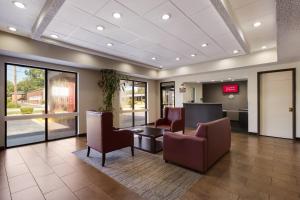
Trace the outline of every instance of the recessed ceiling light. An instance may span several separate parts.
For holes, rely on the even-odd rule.
[[[113,17],[116,19],[120,19],[121,18],[121,14],[117,12],[115,12],[114,14],[113,12]]]
[[[196,56],[196,54],[192,54],[189,56],[194,57]]]
[[[256,28],[258,27],[261,26],[262,23],[258,21],[259,22],[256,22],[252,25]]]
[[[235,54],[239,53],[239,50],[235,50],[234,49],[233,54]]]
[[[17,7],[22,9],[26,9],[26,8],[25,4],[22,3],[17,1],[13,1],[13,4]]]
[[[155,60],[156,60],[156,57],[153,57],[150,59]]]
[[[50,37],[54,39],[58,39],[58,36],[54,34],[51,34]]]
[[[224,82],[224,80],[221,80],[221,82]]]
[[[97,25],[97,30],[102,31],[104,30],[104,27],[100,25],[98,27]]]
[[[178,57],[177,56],[176,61],[179,61],[181,59]]]
[[[268,48],[265,46],[260,47],[263,49],[264,49]]]
[[[200,46],[204,47],[207,47],[208,45],[209,44],[205,43]]]
[[[215,82],[215,80],[211,80],[211,82]]]
[[[163,66],[161,65],[158,67],[163,68]]]
[[[110,47],[114,45],[111,43],[107,43],[107,47],[108,45]]]
[[[9,27],[8,29],[11,31],[16,32],[17,31],[15,27]]]
[[[228,80],[231,80],[233,78],[229,77]]]
[[[171,16],[170,14],[163,14],[162,17],[163,20],[169,20]]]

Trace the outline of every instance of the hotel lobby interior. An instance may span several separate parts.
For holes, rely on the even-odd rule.
[[[289,200],[300,199],[300,109],[295,109],[300,106],[300,0],[0,0],[0,200],[227,200]]]

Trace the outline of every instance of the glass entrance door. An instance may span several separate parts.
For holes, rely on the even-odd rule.
[[[72,136],[76,135],[77,131],[77,98],[76,94],[77,80],[77,74],[73,73],[56,71],[52,70],[12,64],[6,64],[6,107],[5,111],[6,131],[6,146],[9,147],[17,146]]]
[[[175,105],[175,82],[162,82],[160,85],[161,103],[161,117],[164,117],[164,109],[167,107],[174,107]]]
[[[121,90],[120,95],[120,108],[119,127],[123,128],[135,126],[145,125],[147,122],[147,83],[145,82],[136,81],[128,80],[121,80],[121,85],[125,85],[124,86],[123,90]]]

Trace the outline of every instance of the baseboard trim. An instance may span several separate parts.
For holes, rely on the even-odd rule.
[[[88,135],[85,133],[81,133],[76,136],[78,137],[86,137]]]

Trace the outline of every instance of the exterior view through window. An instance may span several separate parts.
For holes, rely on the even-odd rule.
[[[76,93],[77,83],[77,73],[58,71],[47,69],[16,65],[12,64],[6,64],[6,146],[8,147],[21,145],[74,136],[77,132],[77,97]]]
[[[146,82],[142,82],[129,80],[122,80],[121,83],[124,86],[120,93],[120,110],[121,110],[119,123],[120,122],[119,126],[122,128],[136,126],[145,125],[147,122],[147,84]]]

